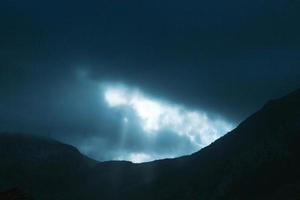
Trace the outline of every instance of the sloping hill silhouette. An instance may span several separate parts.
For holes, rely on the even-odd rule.
[[[83,199],[143,199],[148,200],[152,199],[171,200],[181,199],[190,200],[199,199],[210,200],[221,199],[228,200],[260,199],[299,200],[300,198],[300,89],[282,98],[270,101],[260,110],[248,118],[235,129],[205,148],[191,155],[173,159],[168,159],[139,164],[119,161],[101,162],[97,163],[82,155],[74,147],[51,140],[39,139],[29,136],[20,137],[15,135],[5,134],[0,134],[0,189],[16,186],[23,188],[30,192],[38,199]]]

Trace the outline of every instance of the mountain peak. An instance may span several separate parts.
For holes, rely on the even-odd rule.
[[[33,195],[40,200],[60,199],[64,200],[73,199],[87,199],[92,200],[105,199],[122,199],[127,200],[142,199],[147,200],[160,199],[164,200],[189,199],[230,200],[234,199],[295,200],[300,199],[300,144],[300,89],[284,97],[270,101],[236,128],[207,147],[192,155],[174,159],[170,159],[139,164],[121,161],[100,162],[96,165],[90,165],[87,158],[79,153],[75,148],[55,141],[14,136],[0,135],[0,175],[1,179],[0,188],[6,187],[19,186],[29,191],[33,191]]]

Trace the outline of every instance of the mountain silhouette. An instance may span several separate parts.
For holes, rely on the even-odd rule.
[[[81,154],[75,147],[61,143],[51,139],[28,135],[2,133],[0,136],[0,190],[5,190],[17,187],[33,195],[37,200],[42,199],[71,199],[77,194],[70,192],[74,190],[79,191],[81,187],[80,180],[84,177],[88,169],[96,163],[96,162]]]
[[[97,200],[102,199],[106,200],[117,199],[174,200],[178,199],[191,200],[245,200],[250,199],[300,200],[300,89],[282,98],[269,101],[257,112],[244,121],[235,129],[206,147],[191,155],[173,159],[167,159],[138,164],[122,161],[96,162],[83,155],[74,147],[50,139],[40,138],[33,136],[21,136],[17,134],[0,134],[0,190],[16,187],[20,188],[32,194],[37,200],[46,200],[50,199],[61,200],[82,200],[86,199]]]

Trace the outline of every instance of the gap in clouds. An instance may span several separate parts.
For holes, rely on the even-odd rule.
[[[139,132],[135,137],[144,137],[144,145],[148,147],[147,150],[141,151],[123,153],[121,156],[116,157],[117,160],[129,160],[133,162],[144,162],[168,157],[170,158],[192,153],[208,145],[226,133],[233,129],[233,124],[220,117],[213,117],[204,111],[188,109],[183,106],[150,96],[138,89],[121,84],[104,84],[103,89],[103,97],[108,107],[121,113],[122,119],[119,119],[123,125],[123,139],[122,146],[126,146],[128,141],[125,139],[132,136],[133,132]],[[161,143],[163,145],[170,145],[165,147],[165,152],[159,153],[154,151],[156,145]],[[177,142],[173,149],[172,143],[167,140]],[[176,150],[175,148],[183,148]]]

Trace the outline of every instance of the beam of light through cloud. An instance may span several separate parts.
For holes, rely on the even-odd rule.
[[[180,105],[174,104],[147,96],[139,90],[119,85],[107,85],[104,89],[104,97],[105,101],[110,108],[117,109],[126,109],[132,112],[136,119],[129,119],[133,115],[123,117],[123,122],[127,123],[131,120],[136,120],[144,133],[150,135],[159,134],[164,131],[170,131],[175,134],[188,138],[192,144],[196,146],[199,149],[208,145],[232,129],[234,125],[220,118],[212,118],[205,112],[197,110],[190,110]],[[141,153],[136,153],[128,156],[128,160],[135,162],[140,162],[152,160],[152,156]]]
[[[132,153],[130,154],[126,157],[120,157],[119,160],[122,160],[127,159],[135,163],[140,163],[144,162],[149,161],[152,159],[152,156],[148,154],[144,153]]]
[[[125,160],[130,161],[134,163],[141,163],[148,162],[159,159],[170,158],[174,158],[174,156],[170,155],[155,155],[147,153],[143,153],[144,152],[140,153],[125,153],[125,154],[115,158],[119,161],[123,161]]]

